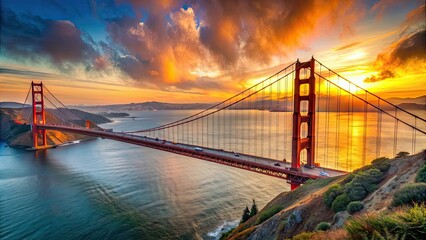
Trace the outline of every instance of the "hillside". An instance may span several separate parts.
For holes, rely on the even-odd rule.
[[[408,103],[413,103],[417,104],[424,105],[426,104],[426,95],[425,95],[414,98],[393,98],[385,99],[392,103],[396,105]]]
[[[27,123],[25,123],[26,118],[31,112],[31,108],[24,108],[20,116],[20,108],[12,109],[14,108],[0,108],[0,140],[7,142],[10,147],[25,148],[32,146],[32,134],[30,126],[32,120],[30,116]],[[77,140],[86,139],[89,137],[76,134],[66,133],[55,131],[47,131],[47,140],[49,145],[55,145]],[[52,114],[51,110],[46,111],[46,122],[53,124],[61,124],[65,120],[81,126],[85,126],[85,122],[72,114],[62,114],[61,119]],[[80,116],[84,117],[94,123],[92,127],[97,128],[97,124],[108,122],[110,122],[110,120],[104,117],[94,114],[88,113],[78,110],[71,110]],[[22,122],[22,124],[17,124],[17,122]]]
[[[196,103],[175,103],[155,102],[153,101],[151,102],[136,103],[124,104],[106,105],[90,106],[73,106],[76,108],[86,111],[94,112],[123,111],[141,111],[164,110],[194,110],[205,109],[213,105],[212,104]]]
[[[349,218],[353,216],[346,210],[335,212],[334,201],[332,207],[327,206],[324,199],[325,195],[330,196],[336,186],[340,185],[344,186],[351,183],[357,175],[365,177],[367,172],[373,172],[372,168],[379,172],[376,167],[383,170],[381,179],[361,201],[364,207],[359,214],[384,212],[389,210],[394,194],[408,184],[413,182],[420,167],[425,163],[426,157],[426,153],[420,153],[418,154],[389,160],[385,159],[380,159],[375,163],[376,165],[364,167],[355,174],[341,177],[316,180],[303,185],[294,191],[281,193],[269,203],[259,212],[246,222],[241,224],[223,239],[286,239],[305,232],[313,232],[320,223],[329,225],[332,230],[332,236],[325,235],[317,239],[346,239],[346,233],[342,228]],[[346,191],[355,189],[356,183],[352,187],[346,188]],[[309,239],[316,234],[311,233],[310,237],[297,239]],[[346,209],[346,204],[342,206]]]
[[[125,111],[142,111],[165,110],[197,110],[206,109],[215,104],[211,103],[175,103],[157,102],[154,101],[150,102],[108,105],[88,106],[74,106],[72,107],[86,111],[99,113],[112,111],[116,112]],[[333,96],[329,97],[319,96],[317,97],[318,111],[340,111],[344,112],[348,110],[355,112],[361,112],[365,111],[365,107],[362,101],[352,101],[353,99],[346,96],[342,96],[338,98]],[[285,112],[286,111],[292,111],[292,99],[282,98],[278,101],[274,99],[260,100],[253,100],[249,106],[246,104],[240,103],[233,106],[234,109],[254,109]],[[426,109],[426,96],[423,96],[415,98],[394,98],[388,99],[390,102],[406,110],[422,110]],[[382,109],[393,110],[395,109],[387,104],[382,104]],[[366,111],[376,111],[376,108],[369,107]],[[329,103],[340,102],[340,107],[335,104],[327,104]]]
[[[0,108],[22,108],[23,106],[23,104],[22,103],[14,102],[0,102]],[[25,104],[24,107],[31,107],[31,105],[27,104]]]

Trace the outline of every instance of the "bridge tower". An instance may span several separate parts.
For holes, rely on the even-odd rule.
[[[41,134],[42,140],[42,145],[45,146],[47,145],[46,130],[44,129],[39,130],[37,127],[38,124],[44,124],[46,123],[45,114],[44,103],[43,90],[43,86],[42,82],[38,83],[31,82],[32,90],[32,97],[33,119],[32,131],[33,135],[33,147],[36,148],[38,147],[38,135]]]
[[[292,154],[291,171],[300,171],[300,155],[302,150],[306,149],[307,155],[307,162],[304,167],[315,168],[315,106],[316,102],[315,85],[315,59],[313,58],[307,62],[296,62],[296,66],[294,84],[294,105],[293,122],[292,145]],[[307,126],[307,136],[301,136],[301,128],[305,122]],[[300,74],[301,70],[309,71],[309,77],[301,79]],[[307,85],[309,90],[307,95],[301,95],[301,88],[305,85]],[[296,182],[291,182],[291,190],[296,188],[301,184]],[[301,103],[308,107],[307,112],[301,112]]]

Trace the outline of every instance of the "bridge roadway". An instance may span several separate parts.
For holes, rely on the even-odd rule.
[[[104,138],[138,145],[201,159],[222,164],[264,174],[288,180],[290,182],[302,183],[309,179],[325,178],[319,172],[324,171],[331,177],[338,176],[346,174],[346,172],[331,169],[321,168],[315,168],[311,169],[302,167],[299,171],[290,171],[290,163],[272,159],[243,154],[239,153],[237,157],[234,152],[225,151],[220,149],[207,148],[199,146],[185,144],[147,137],[119,132],[113,132],[73,127],[46,124],[44,125],[37,125],[38,129],[54,130]],[[197,147],[201,149],[196,150]]]

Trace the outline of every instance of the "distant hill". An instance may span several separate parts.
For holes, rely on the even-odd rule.
[[[385,99],[388,101],[396,105],[407,103],[423,104],[424,106],[426,103],[426,95],[425,95],[414,98],[393,98]]]
[[[84,122],[85,120],[89,120],[97,124],[109,123],[113,121],[103,116],[96,114],[91,113],[76,109],[70,109],[70,111],[67,110],[63,108],[58,108],[60,109],[49,109],[48,111],[54,114],[55,115],[72,122],[84,126]]]
[[[23,104],[22,103],[14,102],[0,102],[0,108],[22,108],[23,106]],[[24,107],[31,107],[31,105],[27,104],[26,103]]]
[[[152,101],[150,102],[123,104],[109,105],[87,106],[73,106],[73,107],[84,111],[96,113],[113,112],[140,111],[171,110],[204,110],[214,105],[216,103],[169,103]],[[348,110],[356,112],[360,112],[364,111],[364,103],[355,99],[352,103],[352,98],[343,95],[340,97],[333,96],[329,97],[317,97],[317,103],[319,107],[318,111],[340,111],[344,112]],[[281,112],[292,111],[293,108],[292,99],[287,98],[283,98],[279,101],[266,99],[262,100],[252,100],[249,105],[242,101],[232,106],[232,109],[250,109],[267,110],[277,112]],[[426,105],[426,96],[422,96],[417,98],[398,98],[386,99],[390,102],[407,110],[422,110]],[[393,110],[394,108],[388,104],[383,104],[380,106],[384,109]],[[367,111],[376,111],[374,107],[369,107]]]
[[[97,112],[107,112],[112,111],[116,112],[125,111],[142,111],[165,110],[187,110],[206,109],[214,104],[198,103],[168,103],[151,101],[151,102],[136,103],[124,104],[106,105],[90,106],[71,106],[74,108],[80,109],[84,111]]]
[[[77,105],[69,107],[87,112],[100,113],[136,111],[174,110],[201,110],[206,109],[214,105],[216,103],[171,103],[151,101],[149,102],[105,105],[85,106]],[[291,104],[285,104],[286,100],[285,97],[278,102],[275,100],[261,100],[251,101],[250,106],[248,104],[240,103],[233,106],[234,109],[246,109],[248,108],[253,109],[277,111],[288,111],[293,109]],[[423,110],[426,105],[426,95],[413,98],[390,98],[386,100],[406,110]],[[317,99],[319,106],[319,111],[324,111],[328,109],[331,111],[337,111],[337,105],[333,103],[337,103],[337,97],[331,97],[327,100],[324,96]],[[23,104],[15,102],[0,102],[0,108],[21,108]],[[345,111],[348,105],[350,99],[344,96],[339,97],[340,107],[340,111]],[[354,101],[355,105],[353,107],[353,111],[364,111],[364,105],[358,101]],[[331,102],[330,106],[326,106],[327,101]],[[31,105],[26,104],[25,107],[30,107]],[[382,105],[385,108],[390,106]]]
[[[402,104],[398,104],[398,108],[399,107],[405,110],[425,110],[426,112],[426,104],[407,103],[400,103]]]

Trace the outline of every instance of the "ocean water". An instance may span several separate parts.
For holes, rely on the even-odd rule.
[[[34,152],[9,148],[3,142],[0,146],[0,239],[218,239],[222,233],[237,225],[246,204],[250,207],[252,199],[256,199],[259,209],[278,194],[290,189],[284,180],[183,156],[110,140],[92,139],[75,144]],[[117,119],[104,127],[121,131],[144,128],[186,116],[188,111],[132,112],[136,119]]]

